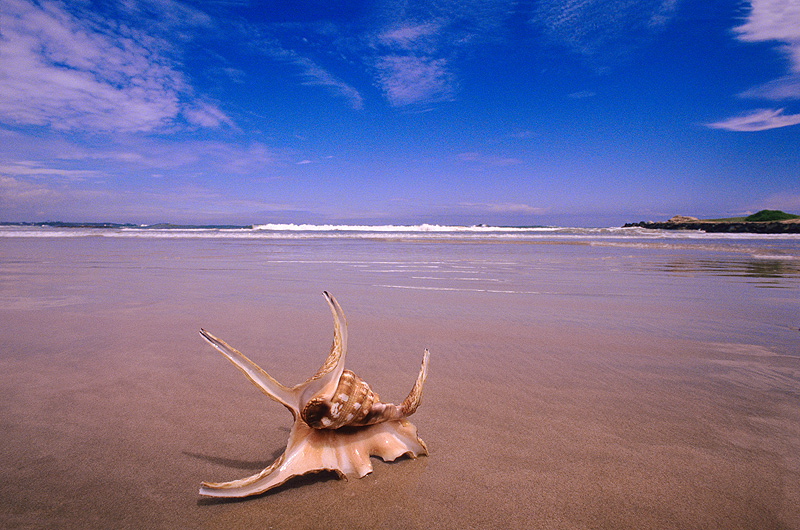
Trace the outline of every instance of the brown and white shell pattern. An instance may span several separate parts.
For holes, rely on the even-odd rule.
[[[262,493],[283,483],[291,477],[325,470],[334,471],[341,477],[352,475],[362,477],[373,470],[369,456],[379,456],[385,461],[391,461],[403,455],[414,457],[427,454],[427,446],[418,436],[416,427],[405,419],[415,412],[420,403],[427,370],[429,351],[425,350],[419,375],[411,391],[401,404],[383,403],[369,385],[352,372],[344,369],[347,346],[346,321],[338,302],[326,291],[325,296],[334,318],[334,338],[330,353],[320,369],[308,380],[291,388],[279,383],[241,353],[203,329],[201,335],[240,370],[250,381],[269,397],[287,407],[292,413],[294,420],[286,450],[272,465],[251,477],[223,483],[203,482],[199,494],[217,497],[241,497]]]

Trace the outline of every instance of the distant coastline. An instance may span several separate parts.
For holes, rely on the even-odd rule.
[[[252,228],[252,225],[200,225],[180,224],[160,223],[148,225],[140,225],[132,223],[83,222],[43,221],[45,222],[0,222],[0,226],[40,227],[61,228],[71,228],[120,229],[124,228],[143,229],[246,229]]]
[[[750,216],[724,219],[712,219],[704,220],[688,216],[676,215],[664,222],[643,221],[636,223],[625,223],[623,227],[637,227],[649,229],[674,230],[693,230],[714,233],[760,233],[767,234],[790,233],[800,233],[800,216],[786,213],[776,210],[763,210]]]
[[[70,232],[82,229],[107,231],[113,233],[193,233],[198,231],[219,232],[278,233],[400,233],[428,234],[447,233],[543,233],[560,234],[578,232],[614,231],[620,229],[615,227],[601,228],[576,228],[540,225],[516,226],[498,226],[479,224],[466,226],[421,224],[417,225],[403,225],[265,224],[240,225],[236,224],[180,224],[166,223],[144,224],[106,222],[30,221],[0,221],[0,227],[17,227],[21,229],[65,229]],[[645,221],[626,223],[621,228],[640,228],[656,230],[680,230],[713,233],[760,233],[765,234],[800,233],[800,215],[789,214],[774,210],[765,210],[751,216],[720,219],[699,219],[695,217],[676,215],[665,221]]]

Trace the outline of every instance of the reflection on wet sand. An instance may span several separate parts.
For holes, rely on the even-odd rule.
[[[672,259],[664,262],[643,264],[643,268],[649,271],[657,271],[678,276],[691,276],[699,274],[705,274],[713,276],[750,278],[759,279],[756,283],[758,287],[788,288],[795,285],[800,277],[800,261],[792,259],[694,259],[686,257],[682,259]]]

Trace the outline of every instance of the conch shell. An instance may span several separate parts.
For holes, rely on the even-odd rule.
[[[329,293],[323,292],[334,318],[334,337],[330,353],[321,368],[305,382],[290,388],[279,383],[241,353],[203,329],[201,335],[240,370],[248,379],[270,398],[290,409],[294,419],[286,449],[273,464],[255,475],[243,479],[220,483],[203,482],[199,493],[206,496],[223,497],[241,497],[259,494],[282,484],[292,477],[325,470],[334,471],[342,478],[352,474],[362,478],[373,470],[369,456],[379,456],[385,461],[391,461],[405,454],[413,458],[427,454],[427,447],[417,434],[417,428],[405,419],[415,412],[420,403],[427,370],[429,351],[425,350],[419,375],[410,393],[400,405],[381,402],[371,387],[352,372],[344,369],[347,346],[346,320],[338,303]]]

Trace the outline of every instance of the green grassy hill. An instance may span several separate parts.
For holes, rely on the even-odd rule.
[[[792,214],[789,214],[779,210],[762,210],[745,218],[745,221],[753,222],[770,221],[779,221],[791,219],[798,219],[800,216]]]
[[[763,210],[746,217],[737,217],[714,219],[707,219],[704,221],[721,222],[759,222],[778,221],[794,219],[800,219],[800,215],[789,214],[779,210]]]

